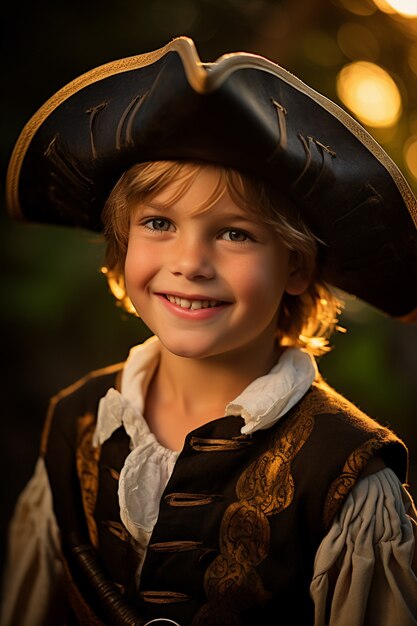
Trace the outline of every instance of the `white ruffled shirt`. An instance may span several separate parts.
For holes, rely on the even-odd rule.
[[[311,591],[315,606],[315,626],[417,626],[417,557],[415,553],[417,517],[411,498],[394,473],[387,468],[360,479],[348,497],[316,555]],[[111,388],[100,402],[93,444],[102,445],[121,424],[130,438],[130,452],[121,471],[119,483],[119,499],[121,519],[133,538],[142,564],[158,513],[160,498],[174,468],[179,452],[170,450],[161,445],[150,430],[143,416],[146,393],[159,359],[159,341],[154,337],[131,350],[123,371],[120,392]],[[19,498],[10,528],[8,565],[5,574],[1,626],[44,626],[57,624],[61,597],[62,566],[59,559],[59,533],[53,512],[49,482],[43,460],[39,458],[34,475]],[[306,393],[317,373],[315,360],[306,353],[296,349],[287,349],[268,374],[255,380],[233,401],[225,408],[225,415],[241,415],[244,422],[241,432],[248,433],[271,427]],[[326,621],[326,608],[333,573],[338,570],[335,588],[332,592],[330,620]],[[36,564],[37,577],[27,576]]]
[[[138,552],[144,554],[158,514],[161,496],[174,468],[179,452],[170,450],[161,445],[150,431],[143,414],[147,389],[159,361],[160,345],[156,336],[131,350],[123,372],[120,393],[112,387],[100,401],[96,428],[93,439],[93,445],[102,445],[122,424],[130,438],[131,450],[120,473],[119,486],[120,513],[123,524],[138,543]],[[296,349],[287,349],[268,374],[255,380],[235,399],[226,406],[225,415],[241,415],[245,423],[241,430],[242,434],[251,433],[259,429],[265,429],[271,426],[302,398],[311,385],[317,373],[315,360],[306,353]]]

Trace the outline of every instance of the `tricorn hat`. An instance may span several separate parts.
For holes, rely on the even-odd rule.
[[[417,309],[417,200],[397,166],[368,132],[340,107],[273,62],[254,54],[242,53],[226,54],[213,63],[202,63],[190,38],[180,36],[156,51],[115,61],[92,70],[71,82],[49,99],[24,127],[10,160],[7,183],[7,204],[11,216],[24,220],[101,230],[101,213],[107,197],[120,175],[134,163],[155,160],[195,160],[228,166],[264,180],[292,198],[306,222],[324,245],[322,249],[323,278],[331,284],[362,299],[392,316],[410,320]]]

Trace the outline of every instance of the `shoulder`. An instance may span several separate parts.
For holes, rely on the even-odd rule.
[[[371,417],[320,378],[314,382],[312,386],[301,402],[300,411],[306,411],[314,416],[318,426],[325,430],[329,430],[331,435],[344,432],[355,440],[371,438],[382,443],[390,441],[400,443],[403,447],[404,444],[391,428]]]
[[[92,371],[70,385],[61,390],[50,399],[42,436],[41,447],[41,452],[45,454],[49,438],[57,431],[61,432],[66,438],[75,436],[78,421],[87,415],[95,416],[100,398],[112,387],[118,388],[124,365],[122,362]]]
[[[316,415],[323,414],[339,415],[343,420],[352,425],[362,429],[373,430],[381,426],[377,421],[371,418],[357,406],[333,388],[320,376],[313,382],[308,394],[303,397],[304,404],[308,404]]]
[[[328,524],[334,517],[341,504],[361,476],[366,476],[386,467],[391,468],[401,482],[407,482],[408,451],[404,443],[392,429],[370,417],[322,380],[318,380],[304,397],[299,408],[301,415],[308,414],[314,423],[312,431],[310,458],[321,458],[320,465],[333,467],[334,476],[327,493],[324,518]]]
[[[296,408],[300,420],[310,419],[312,423],[310,440],[308,449],[313,458],[320,458],[322,464],[332,463],[332,459],[339,459],[341,476],[351,475],[357,478],[365,472],[369,473],[381,467],[374,459],[381,458],[384,465],[392,468],[402,482],[407,482],[408,451],[404,443],[391,428],[372,418],[326,383],[323,379],[319,378],[305,395]]]

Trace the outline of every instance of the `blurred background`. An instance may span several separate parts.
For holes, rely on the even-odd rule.
[[[59,88],[85,71],[111,60],[154,50],[180,34],[193,37],[202,60],[212,61],[225,52],[248,51],[267,56],[346,108],[363,123],[403,170],[416,194],[417,185],[417,0],[121,0],[117,2],[72,0],[47,4],[9,2],[3,7],[2,70],[1,160],[3,193],[8,159],[21,128],[41,104]],[[130,347],[150,334],[139,321],[117,307],[99,270],[103,260],[103,243],[92,233],[54,227],[14,224],[7,218],[2,199],[0,259],[2,304],[1,317],[3,366],[1,400],[1,475],[0,564],[4,557],[6,528],[18,494],[31,475],[38,453],[40,435],[49,397],[88,371],[124,359]],[[333,337],[334,350],[320,360],[320,368],[327,380],[366,412],[393,429],[408,443],[411,454],[410,478],[412,495],[417,499],[417,325],[407,325],[388,318],[349,296],[340,324],[348,330]]]

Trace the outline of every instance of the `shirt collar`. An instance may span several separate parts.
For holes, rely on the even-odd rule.
[[[242,434],[248,434],[257,430],[268,428],[289,411],[303,396],[310,387],[318,372],[315,359],[310,354],[297,348],[287,348],[269,373],[255,380],[236,398],[225,407],[225,415],[238,415],[242,417],[245,423],[242,429]],[[121,394],[143,415],[145,399],[148,387],[159,361],[160,351],[160,340],[154,336],[143,343],[131,349],[123,371],[121,385]]]

